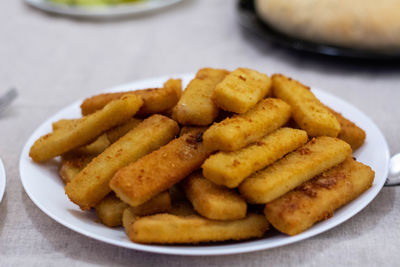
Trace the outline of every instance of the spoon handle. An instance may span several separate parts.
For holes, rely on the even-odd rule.
[[[387,179],[385,183],[385,186],[396,186],[400,185],[400,153],[398,153],[391,157],[389,167],[389,174]]]

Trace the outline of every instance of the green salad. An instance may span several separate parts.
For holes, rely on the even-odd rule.
[[[71,5],[78,6],[76,5],[89,6],[110,5],[122,4],[134,2],[142,2],[146,0],[49,0],[49,1],[60,4]]]

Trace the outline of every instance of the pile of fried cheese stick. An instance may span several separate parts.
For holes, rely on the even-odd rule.
[[[222,69],[204,68],[199,70],[183,91],[181,79],[168,79],[162,87],[101,94],[85,99],[81,105],[82,118],[54,121],[52,132],[41,137],[31,146],[30,155],[33,161],[40,164],[56,157],[61,156],[59,173],[65,184],[65,192],[69,199],[83,210],[95,209],[98,219],[108,227],[123,226],[130,240],[138,243],[183,244],[261,238],[272,227],[287,235],[296,235],[306,230],[316,223],[332,216],[334,211],[356,198],[373,185],[374,170],[354,159],[351,153],[364,144],[365,132],[354,123],[321,102],[306,85],[281,74],[267,75],[248,68],[238,68],[232,72]]]

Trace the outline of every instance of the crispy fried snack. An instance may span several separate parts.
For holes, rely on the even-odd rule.
[[[244,114],[237,115],[231,118],[228,118],[219,123],[215,123],[205,132],[203,137],[205,145],[211,149],[215,150],[230,151],[235,151],[251,143],[255,142],[267,134],[275,130],[287,122],[291,114],[290,106],[280,99],[267,98],[259,102],[255,107]]]
[[[93,158],[92,156],[83,156],[71,157],[73,158],[63,156],[61,162],[61,164],[59,170],[59,174],[61,178],[65,184],[69,183]]]
[[[250,69],[243,68],[239,68],[226,76],[224,80],[216,86],[213,97],[214,101],[220,108],[237,113],[245,113],[254,106],[258,102],[268,94],[271,86],[271,79],[266,75]]]
[[[109,146],[132,129],[136,127],[142,120],[134,118],[131,118],[126,122],[109,130],[100,136],[93,142],[89,144],[72,150],[66,153],[67,155],[78,156],[96,156],[103,152]]]
[[[275,228],[284,233],[290,235],[295,235],[304,231],[317,222],[328,218],[332,216],[335,210],[356,198],[369,188],[371,187],[374,179],[374,171],[369,167],[350,158],[348,158],[342,163],[316,177],[292,191],[267,204],[265,208],[265,214],[267,219]]]
[[[138,218],[127,223],[128,228],[127,232],[129,237],[133,242],[144,243],[163,243],[167,244],[180,243],[190,243],[211,242],[231,240],[242,240],[257,237],[261,237],[268,228],[269,224],[263,215],[251,213],[243,219],[230,221],[217,221],[204,218],[196,215],[188,216],[178,216],[170,214],[158,214],[150,216]]]
[[[344,117],[341,114],[326,106],[326,108],[334,114],[336,118],[339,122],[341,127],[341,129],[337,137],[347,142],[351,146],[353,151],[357,149],[362,146],[365,140],[366,134],[363,129],[362,129],[356,125],[356,124]]]
[[[91,161],[65,188],[67,194],[71,200],[85,210],[93,207],[110,192],[109,182],[117,170],[135,161],[144,155],[156,149],[170,141],[178,133],[179,128],[176,122],[166,117],[159,115],[153,115],[141,123],[109,147],[102,153]]]
[[[290,153],[282,159],[274,163],[268,167],[248,177],[239,187],[240,192],[249,203],[261,204],[270,202],[298,186],[310,179],[345,160],[352,153],[350,145],[343,141],[337,138],[327,137],[317,137],[295,151]]]
[[[286,154],[305,144],[309,140],[306,131],[288,128],[281,128],[264,137],[253,144],[236,151],[230,152],[219,152],[211,156],[203,163],[202,167],[204,176],[211,181],[217,184],[226,186],[230,188],[235,188],[247,177],[253,173],[264,168],[268,165],[281,158]]]
[[[203,132],[209,128],[206,126],[182,126],[179,135],[181,136],[188,133],[194,133],[192,132],[198,133],[196,132],[201,131]]]
[[[163,212],[166,212],[170,211],[172,206],[171,199],[170,195],[168,191],[164,191],[147,201],[140,205],[135,207],[131,207],[131,209],[134,215],[139,216],[143,216],[150,215]]]
[[[116,194],[111,193],[108,195],[95,206],[96,214],[97,216],[103,224],[109,227],[114,227],[121,226],[122,224],[122,216],[123,212],[129,205],[123,202],[114,195]]]
[[[111,102],[100,111],[77,120],[73,127],[62,128],[51,133],[43,136],[36,141],[31,148],[29,156],[36,162],[43,162],[68,151],[88,143],[93,140],[107,130],[128,120],[136,113],[141,106],[143,102],[139,97],[132,95],[127,95],[119,99]]]
[[[137,161],[121,169],[115,174],[110,183],[110,186],[120,199],[132,206],[138,206],[146,201],[177,183],[195,170],[199,168],[212,151],[204,146],[201,139],[201,131],[199,131],[183,135],[157,150],[141,158]]]
[[[241,219],[246,216],[247,208],[246,202],[234,191],[222,186],[217,185],[203,177],[201,173],[197,172],[182,180],[181,184],[186,196],[192,204],[195,210],[201,215],[209,219],[218,220],[230,220]]]
[[[75,123],[80,119],[62,119],[58,121],[52,123],[52,130],[55,131],[64,128],[69,128],[74,127]]]
[[[95,206],[96,214],[103,224],[110,227],[122,226],[122,221],[123,211],[130,206],[117,198],[114,193],[109,193],[100,203]],[[171,208],[171,199],[168,192],[165,191],[139,206],[135,207],[131,207],[132,213],[136,216],[142,216],[154,214],[162,212],[168,212]]]
[[[127,235],[133,235],[133,233],[131,233],[132,229],[132,224],[137,220],[138,216],[134,215],[131,209],[131,208],[127,207],[129,208],[124,209],[122,216],[122,224]]]
[[[292,108],[292,115],[297,124],[303,129],[306,130],[309,136],[327,136],[336,137],[339,133],[340,129],[340,125],[335,116],[328,110],[325,107],[315,96],[310,90],[309,88],[296,81],[279,74],[272,75],[273,93],[274,95],[288,103]]]
[[[198,125],[202,126],[211,124],[217,116],[219,109],[211,99],[213,95],[215,86],[222,81],[229,72],[225,70],[221,69],[203,68],[198,71],[195,78],[190,82],[184,91],[182,96],[174,109],[174,116],[180,124],[187,125]]]
[[[140,97],[143,101],[143,105],[138,112],[138,115],[149,115],[166,111],[171,108],[175,106],[178,101],[180,97],[182,92],[181,81],[180,79],[170,79],[164,83],[164,88],[155,88],[124,92],[112,93],[107,93],[96,95],[92,97],[85,99],[81,105],[81,109],[82,115],[87,115],[101,109],[111,101],[119,98],[127,94],[132,94]]]

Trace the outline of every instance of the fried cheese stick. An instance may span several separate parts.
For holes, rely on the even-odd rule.
[[[110,186],[120,199],[132,206],[138,206],[156,195],[168,189],[175,184],[200,167],[204,160],[209,156],[212,151],[204,146],[201,139],[201,130],[186,134],[172,141],[166,145],[121,169],[115,174],[110,183]]]
[[[251,143],[255,142],[267,134],[275,130],[287,122],[291,114],[290,106],[280,99],[268,98],[261,101],[253,108],[246,113],[233,116],[232,118],[228,118],[219,123],[215,123],[205,132],[203,137],[205,145],[211,149],[226,151],[235,151]]]
[[[241,220],[225,221],[217,221],[204,218],[197,215],[187,216],[178,216],[170,214],[159,214],[143,217],[130,221],[127,232],[129,237],[133,242],[142,243],[159,243],[163,244],[186,243],[194,244],[202,242],[211,242],[233,240],[242,240],[262,236],[269,226],[265,216],[257,214],[251,213]]]
[[[355,161],[350,157],[340,164],[323,173],[290,192],[267,204],[265,208],[265,215],[269,222],[278,230],[288,235],[295,235],[304,231],[317,222],[328,218],[332,216],[334,211],[344,205],[356,198],[369,188],[371,187],[374,179],[374,172],[370,167]]]
[[[241,194],[249,203],[262,204],[270,202],[298,186],[310,179],[345,160],[352,153],[350,145],[343,141],[337,138],[327,137],[317,137],[295,151],[290,153],[266,168],[250,176],[238,187]]]
[[[215,103],[221,108],[225,110],[237,113],[245,113],[268,94],[271,86],[271,79],[266,75],[251,69],[239,68],[226,76],[224,80],[215,87],[213,98]]]
[[[204,176],[211,181],[217,184],[226,186],[230,188],[235,188],[247,177],[253,173],[263,168],[281,158],[286,154],[305,144],[309,140],[306,132],[302,130],[287,128],[281,128],[262,138],[255,143],[233,152],[219,152],[211,156],[203,163],[202,167]]]
[[[174,116],[180,124],[187,125],[196,125],[203,126],[211,124],[217,116],[219,109],[213,101],[212,98],[215,86],[222,81],[229,72],[225,70],[221,69],[203,68],[198,71],[195,77],[187,86],[174,109]]]
[[[82,115],[87,115],[101,109],[111,101],[119,98],[126,94],[132,94],[140,97],[143,101],[143,105],[138,112],[138,115],[149,115],[166,111],[171,108],[175,106],[178,101],[180,97],[182,92],[181,81],[180,79],[170,79],[165,82],[163,88],[156,88],[139,90],[124,92],[110,93],[106,93],[93,96],[89,98],[85,99],[81,105],[81,109]]]
[[[336,137],[340,130],[340,125],[336,118],[315,96],[310,90],[310,89],[297,81],[280,74],[274,74],[272,77],[272,90],[274,95],[288,103],[292,108],[292,117],[301,128],[307,131],[308,135],[313,137],[320,136],[327,136]]]
[[[325,107],[334,114],[336,118],[339,122],[341,127],[341,129],[337,137],[347,142],[351,146],[353,151],[354,151],[363,145],[366,135],[365,131],[363,130],[354,123],[343,116],[343,115],[328,107]]]
[[[59,168],[59,174],[61,178],[65,184],[69,183],[93,158],[92,156],[80,156],[74,157],[72,158],[63,156],[61,162],[61,164]]]
[[[123,211],[130,206],[117,198],[114,193],[110,193],[97,205],[95,207],[97,217],[101,220],[101,222],[107,226],[111,227],[122,226],[122,221]],[[131,210],[135,216],[142,216],[154,214],[162,212],[168,212],[171,208],[171,199],[168,191],[165,191],[139,206],[135,207],[131,207]]]
[[[93,207],[111,191],[109,183],[116,171],[134,161],[167,143],[178,133],[179,128],[176,122],[162,115],[152,115],[122,137],[89,163],[65,188],[67,194],[71,201],[78,205],[84,210]]]
[[[246,216],[247,208],[246,202],[234,191],[225,187],[217,185],[203,177],[201,173],[197,172],[191,175],[182,181],[181,184],[186,196],[193,206],[196,211],[201,215],[209,219],[218,220],[230,220],[241,219]]]
[[[105,131],[130,119],[138,110],[142,106],[143,102],[140,98],[134,95],[126,95],[121,98],[111,102],[101,110],[77,120],[72,127],[62,128],[39,138],[31,147],[29,155],[36,162],[43,162],[68,151],[86,144],[93,140]]]

